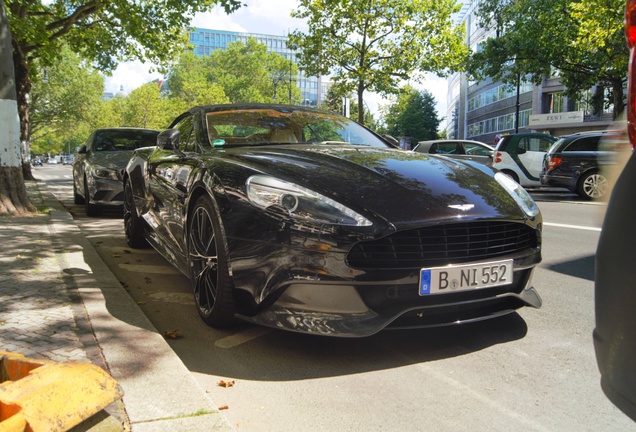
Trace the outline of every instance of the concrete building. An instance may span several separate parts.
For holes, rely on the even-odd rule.
[[[465,138],[492,144],[498,134],[533,131],[561,135],[590,130],[606,129],[613,122],[611,109],[602,113],[593,115],[591,107],[587,103],[568,100],[564,93],[565,89],[558,77],[546,77],[540,85],[536,86],[520,79],[518,86],[511,86],[489,80],[478,82],[470,82],[464,73],[456,73],[448,79],[446,130],[448,138]],[[466,0],[455,21],[464,24],[466,29],[466,43],[472,51],[478,50],[480,43],[495,35],[493,30],[479,27],[476,12],[480,0]],[[590,89],[591,96],[594,89]]]
[[[201,56],[208,55],[213,51],[219,49],[226,49],[228,44],[232,42],[241,41],[245,43],[251,37],[255,38],[258,42],[266,45],[268,51],[277,53],[283,56],[291,62],[296,63],[296,59],[295,52],[287,47],[287,36],[281,36],[251,33],[245,33],[201,28],[197,28],[190,32],[190,41],[194,46],[193,52],[197,55]],[[306,76],[300,71],[298,75],[291,78],[301,90],[302,96],[302,101],[288,101],[288,95],[277,95],[278,101],[282,103],[288,103],[318,107],[326,98],[330,82],[323,77],[314,77]]]

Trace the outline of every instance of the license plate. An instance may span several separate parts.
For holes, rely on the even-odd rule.
[[[475,264],[457,265],[420,270],[419,296],[477,289],[500,286],[509,284],[513,282],[513,260],[504,260],[502,261]]]

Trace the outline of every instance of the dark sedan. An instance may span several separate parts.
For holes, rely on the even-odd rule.
[[[97,216],[104,207],[121,207],[123,203],[123,191],[122,174],[133,150],[141,147],[155,146],[159,130],[136,128],[106,128],[96,130],[90,135],[85,144],[80,147],[74,159],[73,170],[73,180],[74,200],[75,204],[84,204],[87,216]]]
[[[516,183],[485,165],[399,150],[373,132],[344,117],[303,107],[253,104],[194,107],[176,119],[170,128],[159,135],[157,148],[136,149],[124,173],[124,221],[127,243],[134,248],[149,243],[190,279],[199,316],[212,327],[227,327],[239,319],[287,330],[326,335],[355,337],[371,335],[385,328],[415,328],[465,323],[500,316],[524,306],[540,307],[541,301],[532,284],[532,270],[541,260],[541,214],[530,196]]]

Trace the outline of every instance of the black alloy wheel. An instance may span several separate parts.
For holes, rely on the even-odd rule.
[[[147,246],[148,244],[144,236],[144,230],[145,226],[144,221],[138,214],[134,202],[132,186],[129,178],[124,185],[124,204],[123,208],[124,228],[126,241],[129,246],[133,248],[142,248]]]
[[[213,202],[209,196],[202,196],[196,202],[191,212],[187,232],[187,243],[191,282],[193,287],[194,297],[198,312],[206,324],[215,327],[227,327],[233,324],[236,320],[234,313],[233,285],[228,269],[226,244]]]
[[[86,215],[91,217],[96,216],[100,215],[99,207],[94,204],[90,203],[90,197],[87,178],[85,176],[84,181],[84,202]]]

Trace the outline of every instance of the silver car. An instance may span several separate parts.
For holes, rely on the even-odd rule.
[[[488,165],[492,165],[492,156],[495,149],[489,145],[477,141],[458,139],[452,139],[450,140],[439,140],[421,141],[412,150],[416,152],[441,155],[461,160],[470,160]]]
[[[123,191],[122,174],[133,151],[138,148],[151,146],[155,146],[157,137],[160,131],[156,130],[139,128],[108,128],[95,130],[83,145],[78,149],[73,167],[73,178],[74,200],[75,204],[84,204],[86,213],[89,217],[99,215],[103,207],[121,207],[123,203]]]

